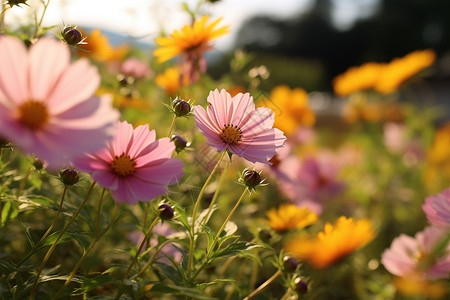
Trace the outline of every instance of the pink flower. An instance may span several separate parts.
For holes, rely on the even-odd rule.
[[[234,154],[244,158],[253,163],[258,162],[270,164],[269,160],[272,158],[283,145],[286,139],[282,131],[272,127],[274,122],[274,115],[269,108],[261,107],[255,109],[255,105],[252,98],[248,93],[244,94],[240,93],[233,97],[223,89],[220,93],[217,89],[215,91],[211,91],[207,99],[209,105],[206,110],[200,106],[194,106],[194,112],[196,124],[201,133],[206,137],[208,144],[216,148],[219,152],[228,150]]]
[[[431,280],[443,278],[449,278],[450,266],[450,244],[447,243],[447,247],[439,253],[434,253],[436,248],[446,237],[447,233],[444,229],[433,227],[427,227],[425,230],[416,234],[415,238],[403,234],[393,240],[390,248],[384,251],[382,255],[381,261],[385,268],[391,273],[397,276],[406,277],[411,277],[418,276],[423,279],[429,279]]]
[[[121,65],[121,70],[120,68],[121,73],[122,73],[127,76],[132,76],[135,78],[143,78],[148,77],[151,75],[151,71],[148,65],[142,61],[136,58],[133,57],[129,58]]]
[[[160,195],[164,194],[169,190],[164,186],[176,183],[185,174],[182,170],[185,164],[179,159],[171,158],[175,145],[169,138],[155,139],[155,130],[149,131],[148,125],[141,125],[134,129],[131,124],[125,121],[120,123],[114,138],[107,147],[86,156],[77,158],[74,162],[75,167],[79,170],[92,173],[92,177],[99,185],[110,189],[112,196],[116,201],[135,205],[139,201],[149,201]]]
[[[61,167],[69,163],[73,157],[87,152],[94,151],[106,145],[107,140],[112,138],[119,116],[118,112],[112,108],[110,99],[92,97],[100,82],[100,77],[95,67],[90,65],[86,59],[82,59],[70,64],[70,51],[66,45],[58,41],[47,38],[42,38],[28,50],[22,41],[14,37],[2,35],[0,41],[0,135],[14,143],[27,154],[34,154],[40,159],[47,162],[50,169]]]
[[[323,204],[324,200],[338,195],[344,188],[344,184],[338,181],[336,177],[339,170],[338,164],[333,158],[328,155],[323,155],[319,157],[310,157],[306,158],[301,162],[293,158],[289,159],[287,163],[280,165],[282,171],[290,180],[280,180],[279,185],[280,190],[284,194],[299,207],[306,207],[318,214],[322,214]]]
[[[422,208],[426,214],[429,223],[435,226],[442,227],[450,229],[450,187],[442,192],[442,193],[425,198],[425,203]]]

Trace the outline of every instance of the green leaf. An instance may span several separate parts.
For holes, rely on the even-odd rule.
[[[17,217],[19,211],[18,210],[17,206],[12,203],[12,201],[7,201],[4,206],[1,213],[1,226],[4,227],[8,221],[13,219]]]
[[[215,253],[212,257],[213,258],[223,257],[227,257],[239,255],[242,251],[246,251],[260,246],[253,244],[245,242],[236,242],[230,244],[223,249]]]
[[[56,231],[58,232],[55,232],[46,237],[42,243],[43,246],[54,244],[60,233],[60,231]],[[72,237],[66,232],[60,239],[57,244],[65,243],[68,242],[72,241]]]
[[[156,264],[161,270],[163,272],[164,276],[172,281],[176,284],[179,284],[181,280],[181,278],[177,270],[173,267],[164,263],[160,262],[155,262],[155,266]]]
[[[92,278],[83,278],[82,281],[81,287],[77,289],[73,292],[73,295],[78,295],[89,292],[90,291],[97,288],[105,285],[111,283],[115,282],[114,278],[108,275],[99,275]]]
[[[189,297],[194,299],[207,300],[216,300],[217,298],[210,297],[205,295],[204,292],[200,291],[196,289],[179,286],[157,282],[156,281],[150,291],[153,292],[157,292],[171,294],[184,296]]]
[[[33,249],[35,248],[35,244],[30,234],[29,229],[30,228],[26,227],[22,220],[19,218],[17,218],[18,221],[20,226],[24,232],[26,236],[28,241]]]

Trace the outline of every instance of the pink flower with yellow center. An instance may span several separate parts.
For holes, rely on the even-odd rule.
[[[381,258],[381,262],[388,271],[396,276],[407,277],[416,277],[422,279],[428,279],[433,280],[441,278],[448,279],[450,271],[450,243],[440,245],[447,238],[448,233],[445,229],[434,227],[427,227],[424,231],[417,233],[414,238],[403,234],[393,240],[390,248],[384,251]]]
[[[20,149],[29,154],[34,154],[39,158],[47,163],[49,168],[58,168],[70,163],[73,157],[81,155],[85,152],[94,151],[106,145],[107,140],[112,138],[119,116],[118,112],[113,109],[109,99],[92,97],[100,83],[100,77],[95,67],[90,65],[86,59],[82,59],[70,64],[70,50],[64,43],[47,38],[41,39],[28,50],[22,41],[14,37],[3,35],[0,39],[0,135],[17,145]]]
[[[137,204],[139,200],[147,202],[160,195],[165,194],[168,190],[166,185],[176,184],[184,174],[182,170],[184,166],[183,162],[179,159],[171,157],[176,146],[167,138],[155,140],[156,135],[154,130],[150,131],[148,125],[142,125],[135,128],[125,121],[119,124],[115,137],[108,146],[94,153],[77,158],[74,162],[75,167],[82,171],[92,173],[92,177],[101,186],[110,189],[112,197],[118,202],[125,202],[129,204]]]
[[[215,91],[211,91],[207,99],[209,105],[206,110],[201,106],[195,106],[194,111],[195,121],[198,128],[208,141],[208,144],[216,148],[220,152],[228,150],[233,154],[240,156],[253,163],[258,162],[270,164],[269,160],[282,148],[286,139],[282,131],[272,127],[274,122],[274,115],[269,108],[263,107],[256,108],[252,98],[248,93],[244,94],[240,93],[233,97],[223,89],[220,93],[217,89]]]

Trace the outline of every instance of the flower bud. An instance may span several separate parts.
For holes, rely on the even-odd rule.
[[[171,139],[174,143],[176,148],[176,151],[179,152],[186,148],[187,144],[187,141],[182,137],[178,135],[173,135],[171,138]]]
[[[272,236],[269,230],[263,229],[259,231],[259,236],[260,240],[266,243],[269,242],[272,237]]]
[[[65,41],[70,45],[75,45],[79,44],[82,40],[82,35],[80,31],[73,27],[69,26],[68,26],[64,28],[61,34],[64,40]]]
[[[159,217],[163,220],[168,220],[172,219],[174,215],[174,211],[172,207],[170,205],[163,203],[164,204],[160,204],[158,208],[159,210]]]
[[[64,185],[68,186],[72,186],[79,182],[79,178],[80,180],[78,172],[74,169],[69,169],[71,168],[67,169],[66,169],[60,172],[60,178]]]
[[[44,165],[44,164],[39,158],[35,158],[34,163],[33,161],[33,166],[34,166],[36,170],[39,170],[43,169]]]
[[[251,170],[244,170],[243,174],[242,172],[243,178],[243,183],[250,188],[253,188],[257,186],[261,183],[262,180],[260,175],[257,171]]]
[[[283,259],[283,268],[288,272],[292,272],[296,271],[298,264],[296,260],[291,257],[287,256],[286,255]]]
[[[16,5],[17,6],[19,6],[19,4],[23,4],[28,5],[26,4],[27,0],[8,0],[7,3],[11,8]]]
[[[173,109],[176,115],[180,117],[183,116],[185,116],[190,113],[191,109],[191,107],[189,103],[183,100],[179,99],[175,99],[174,101],[173,99]]]
[[[295,289],[298,294],[303,294],[307,293],[308,289],[308,284],[300,278],[296,278],[294,281],[295,285]]]

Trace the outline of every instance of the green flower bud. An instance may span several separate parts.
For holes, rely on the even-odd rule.
[[[63,184],[67,186],[72,186],[79,182],[79,176],[78,172],[74,169],[69,168],[62,171],[60,171],[60,178]]]
[[[173,110],[178,117],[185,116],[189,114],[191,110],[191,105],[187,102],[183,100],[179,99],[175,99],[174,101],[173,99]]]
[[[251,170],[244,170],[243,174],[242,172],[243,178],[243,183],[250,188],[253,188],[261,184],[262,180],[260,175],[257,171]]]

